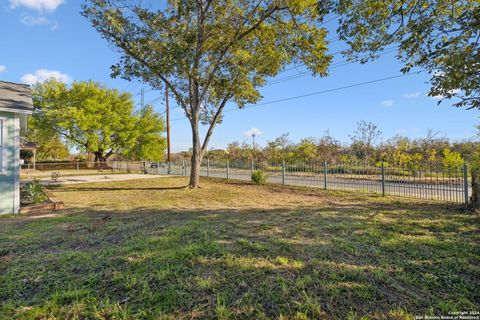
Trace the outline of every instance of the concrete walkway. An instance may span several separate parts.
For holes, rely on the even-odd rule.
[[[60,177],[56,182],[50,178],[43,178],[39,179],[42,184],[49,185],[63,185],[85,183],[105,182],[120,181],[132,180],[145,179],[152,179],[164,177],[161,175],[137,174],[108,174],[102,175],[97,175],[73,176]],[[25,183],[32,181],[27,179],[20,182]]]

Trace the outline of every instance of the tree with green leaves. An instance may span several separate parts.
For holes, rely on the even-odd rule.
[[[151,105],[147,105],[139,111],[136,115],[135,123],[136,121],[136,127],[139,131],[139,135],[136,139],[136,143],[131,149],[127,150],[127,156],[132,159],[141,159],[153,161],[161,161],[165,159],[166,141],[162,134],[165,130],[164,120],[156,113]]]
[[[149,106],[139,115],[135,114],[133,101],[130,94],[107,88],[95,82],[75,82],[70,86],[56,80],[52,79],[42,83],[36,84],[33,89],[32,96],[34,104],[33,122],[39,129],[51,131],[78,149],[95,155],[95,161],[105,161],[115,153],[137,158],[152,156],[159,160],[159,153],[164,153],[165,147],[164,139],[159,135],[164,131],[163,121]]]
[[[250,1],[246,0],[232,1],[204,0],[171,0],[157,9],[146,7],[141,0],[120,1],[90,0],[83,6],[82,13],[99,33],[121,53],[120,61],[112,67],[112,76],[127,79],[139,79],[155,88],[167,87],[189,120],[192,133],[192,148],[190,188],[199,187],[200,163],[206,151],[215,126],[221,122],[224,109],[229,100],[241,108],[248,104],[257,102],[261,97],[258,88],[266,83],[267,78],[275,76],[288,64],[303,62],[314,75],[325,76],[332,57],[327,52],[326,29],[320,25],[324,14],[322,4],[315,0],[265,0]],[[200,124],[207,126],[203,140],[200,134]]]
[[[29,119],[28,125],[28,129],[25,136],[26,141],[33,142],[37,143],[36,156],[36,160],[64,160],[68,158],[69,154],[69,149],[65,142],[61,139],[60,135],[56,132],[49,126],[43,125],[34,117]]]
[[[276,163],[280,163],[283,161],[287,162],[294,157],[293,152],[293,142],[290,141],[289,137],[289,133],[285,133],[271,141],[267,141],[267,144],[264,151],[266,158],[271,160]]]
[[[314,161],[317,157],[318,155],[317,150],[317,146],[314,138],[302,138],[299,143],[295,145],[294,154],[295,152],[295,157],[297,161],[306,162],[308,163]]]
[[[462,157],[460,153],[450,150],[449,148],[445,148],[442,153],[443,153],[443,167],[448,171],[453,174],[460,172],[464,163],[464,159]]]
[[[340,15],[338,32],[341,40],[345,41],[350,47],[345,53],[352,59],[364,62],[376,58],[388,45],[398,45],[398,58],[404,63],[403,72],[408,73],[413,67],[421,67],[431,74],[431,89],[427,95],[444,99],[458,98],[455,107],[480,108],[480,75],[478,71],[480,64],[480,2],[476,0],[453,1],[449,0],[406,0],[402,1],[392,0],[375,1],[367,0],[332,0],[331,3],[334,11]]]

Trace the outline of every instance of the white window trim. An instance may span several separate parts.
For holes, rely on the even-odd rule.
[[[0,118],[0,175],[6,175],[7,171],[6,159],[7,155],[6,139],[7,135],[7,127],[6,122],[7,124],[7,118],[1,117]]]

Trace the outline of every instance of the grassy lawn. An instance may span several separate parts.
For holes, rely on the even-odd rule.
[[[0,318],[5,319],[411,319],[414,315],[445,314],[450,311],[480,310],[480,219],[478,215],[461,212],[458,207],[436,203],[314,189],[276,186],[254,186],[246,183],[204,179],[201,190],[188,190],[183,188],[187,181],[183,178],[161,178],[147,180],[71,185],[55,189],[54,195],[65,202],[67,209],[52,217],[0,217]]]

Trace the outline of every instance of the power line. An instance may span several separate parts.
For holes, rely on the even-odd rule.
[[[302,67],[305,66],[304,63],[299,63],[297,64],[296,64],[289,68],[287,68],[278,73],[279,74],[295,69],[298,67]],[[343,52],[345,49],[341,50],[340,50],[330,54],[330,55],[334,56]]]
[[[159,97],[147,102],[146,104],[153,104],[163,99],[163,97],[159,96],[161,97]]]
[[[302,77],[309,74],[311,72],[307,70],[302,72],[281,78],[270,81],[266,86],[272,85]],[[344,60],[335,63],[330,66],[329,69],[333,69],[344,66],[350,64],[356,63],[356,61],[352,61]],[[386,54],[391,53],[396,51],[398,47],[394,47],[388,49],[380,54],[378,55],[382,56]]]
[[[340,87],[319,91],[314,92],[306,94],[279,99],[257,104],[253,104],[248,108],[251,108],[255,106],[259,106],[273,104],[286,101],[294,100],[311,96],[333,92],[361,86],[390,80],[407,76],[416,75],[426,71],[423,70],[411,73],[398,75],[362,82]],[[226,110],[223,113],[231,112],[241,110],[243,110],[238,108]],[[170,121],[178,121],[186,118],[179,118],[173,119]],[[246,109],[247,107],[243,108]]]
[[[324,25],[340,17],[340,15],[338,14],[333,17],[329,19],[328,20],[321,23],[320,26],[323,25]]]
[[[273,80],[266,85],[264,87],[296,79],[302,77],[309,74],[309,71],[305,71],[298,74],[287,76],[283,78]],[[333,64],[330,67],[330,69],[333,69],[344,66],[349,64],[356,63],[356,61],[343,60]],[[395,46],[387,49],[378,56],[382,56],[389,53],[395,52],[398,47],[399,46]],[[145,104],[153,104],[162,99],[161,96],[148,102]],[[170,108],[171,111],[182,108],[177,105],[176,107]],[[335,55],[340,53],[344,50],[339,50],[331,55]],[[368,84],[373,82],[371,82],[364,83],[353,85],[354,86]],[[170,121],[176,121],[184,118],[177,118]],[[166,113],[165,111],[160,113],[160,115],[164,115]],[[408,73],[404,75],[397,76],[397,77],[409,75]],[[333,91],[340,90],[336,88],[331,90]],[[223,112],[228,112],[231,110],[227,110]],[[372,80],[375,82],[379,82],[376,80]],[[343,87],[339,88],[341,89],[346,89]],[[151,89],[147,91],[154,91]],[[256,105],[263,105],[264,103]],[[233,110],[238,110],[237,108]],[[283,71],[287,71],[287,69]],[[387,80],[391,78],[387,78]]]

